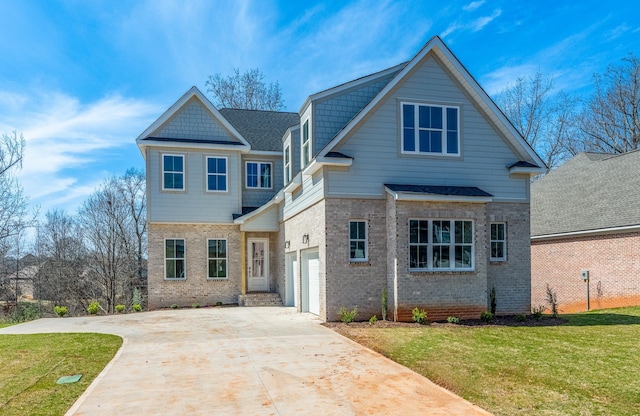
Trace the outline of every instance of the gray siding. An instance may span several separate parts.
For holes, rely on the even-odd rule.
[[[294,192],[285,194],[285,200],[283,214],[285,219],[290,217],[314,204],[324,197],[324,180],[323,171],[321,170],[312,175],[304,175],[302,185],[295,190]]]
[[[404,83],[400,84],[390,98],[368,117],[361,127],[336,150],[355,158],[349,171],[328,171],[328,196],[383,195],[382,183],[399,183],[479,187],[495,196],[496,200],[511,200],[528,201],[528,178],[510,178],[506,167],[518,160],[517,156],[449,76],[433,58],[429,58]],[[461,145],[461,157],[443,157],[415,155],[404,155],[400,153],[399,99],[426,101],[440,103],[454,103],[460,105]]]
[[[153,136],[164,138],[211,140],[236,141],[224,127],[218,121],[214,119],[209,111],[203,107],[201,103],[195,99],[191,99],[188,103],[161,127]]]
[[[282,156],[268,156],[250,155],[244,155],[242,159],[242,175],[241,179],[242,193],[242,205],[246,207],[258,207],[269,201],[283,186],[283,161]],[[272,176],[272,181],[273,187],[270,189],[246,189],[246,163],[244,163],[249,161],[262,162],[271,162],[273,167]]]
[[[335,95],[313,104],[314,110],[313,121],[314,125],[313,134],[314,156],[373,98],[395,76],[395,72],[383,78],[347,91],[339,95]]]
[[[240,212],[240,185],[238,178],[240,157],[238,153],[226,152],[208,152],[192,150],[176,149],[159,150],[150,148],[147,152],[147,164],[148,218],[150,222],[185,223],[232,223],[232,214]],[[180,154],[185,156],[185,191],[162,191],[162,169],[161,154]],[[206,178],[205,159],[206,155],[215,156],[226,156],[228,161],[228,191],[224,193],[206,191]]]

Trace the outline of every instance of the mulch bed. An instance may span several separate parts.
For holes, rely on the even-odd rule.
[[[518,319],[517,316],[497,316],[488,323],[479,319],[462,319],[456,324],[443,321],[430,322],[429,325],[434,327],[459,326],[523,326],[527,327],[546,326],[559,326],[569,321],[564,318],[555,318],[551,316],[544,316],[537,320],[532,316],[527,316],[524,321]],[[409,327],[418,328],[423,325],[411,322],[398,322],[377,320],[373,325],[367,321],[345,324],[341,322],[327,322],[322,325],[332,329],[337,329],[346,327],[373,328],[396,328]]]

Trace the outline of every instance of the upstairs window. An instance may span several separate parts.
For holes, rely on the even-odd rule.
[[[184,190],[184,155],[177,155],[163,154],[162,159],[163,182],[162,186],[163,190]]]
[[[207,173],[207,191],[222,192],[227,192],[227,157],[206,157]]]
[[[458,156],[460,152],[459,117],[459,108],[450,106],[427,105],[407,103],[402,103],[402,153],[442,155]]]
[[[456,220],[409,220],[409,271],[437,271],[444,270],[454,271],[473,270],[474,266],[473,222]]]
[[[367,248],[367,221],[350,221],[349,224],[350,262],[366,261],[368,259]]]
[[[309,163],[311,159],[311,143],[309,135],[309,126],[308,120],[304,122],[302,132],[302,147],[301,145],[302,153],[302,168],[306,167]]]
[[[506,261],[506,223],[490,223],[490,261]]]
[[[284,183],[285,185],[289,183],[291,179],[292,174],[291,163],[290,146],[286,145],[284,152]]]
[[[259,189],[268,189],[272,188],[272,164],[269,162],[246,162],[246,188]]]

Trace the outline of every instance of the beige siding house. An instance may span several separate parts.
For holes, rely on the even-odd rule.
[[[297,114],[215,108],[194,86],[136,140],[147,162],[149,221],[149,306],[233,303],[248,305],[257,294],[271,293],[302,312],[310,312],[327,321],[338,320],[340,307],[358,308],[360,320],[381,314],[381,292],[388,291],[388,315],[395,320],[410,320],[412,307],[426,308],[431,319],[445,319],[449,316],[476,317],[489,307],[489,292],[496,289],[498,314],[527,313],[531,304],[529,218],[529,177],[543,171],[542,162],[438,36],[433,38],[408,62],[309,96]]]

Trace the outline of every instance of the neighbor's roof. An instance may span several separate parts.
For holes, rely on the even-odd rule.
[[[250,144],[253,150],[282,152],[282,137],[289,127],[299,124],[300,121],[298,113],[226,108],[218,110],[222,115]]]
[[[531,186],[531,237],[569,233],[584,232],[640,225],[640,151],[621,154],[580,153],[560,167],[550,172]]]
[[[411,193],[428,194],[432,195],[455,196],[480,197],[491,197],[492,195],[476,187],[448,186],[422,185],[400,184],[385,184],[384,186],[394,192]]]

